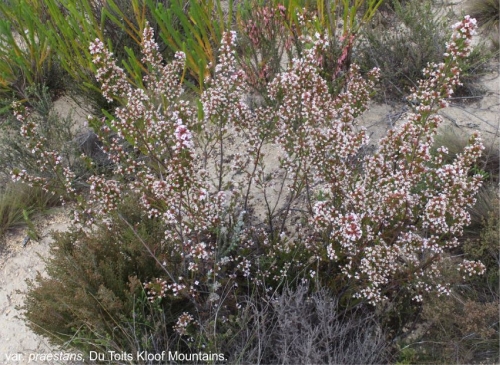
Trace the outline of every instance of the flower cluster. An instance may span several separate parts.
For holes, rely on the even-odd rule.
[[[462,263],[459,264],[459,269],[460,271],[463,275],[463,279],[466,279],[466,276],[481,275],[485,273],[486,269],[486,267],[481,262],[466,260],[468,259],[464,259]]]
[[[181,335],[186,335],[187,333],[187,327],[194,322],[194,317],[190,314],[186,312],[184,312],[184,313],[180,315],[175,326],[173,327],[176,332]]]
[[[126,79],[126,75],[122,69],[117,66],[113,58],[113,54],[107,50],[102,41],[98,38],[90,45],[89,50],[93,58],[92,62],[97,66],[96,80],[102,84],[101,88],[103,96],[110,102],[113,100],[113,96],[130,92],[130,86]]]
[[[148,297],[149,301],[153,302],[159,299],[166,297],[167,292],[168,288],[168,285],[166,281],[159,278],[155,278],[154,280],[143,284],[144,285],[144,289]]]
[[[467,17],[462,22],[454,26],[454,34],[448,47],[445,62],[438,65],[431,65],[423,72],[427,76],[413,92],[412,98],[417,101],[415,110],[402,125],[391,131],[380,141],[378,151],[364,158],[362,175],[351,173],[355,169],[351,163],[351,171],[339,170],[340,163],[326,165],[334,174],[321,174],[325,182],[322,186],[328,199],[318,202],[315,206],[313,222],[319,232],[328,232],[329,240],[327,255],[328,259],[337,258],[342,263],[342,273],[368,284],[356,295],[376,302],[385,299],[384,289],[388,287],[407,287],[419,295],[419,288],[425,284],[428,290],[446,285],[439,280],[439,262],[442,258],[443,249],[455,246],[457,242],[456,237],[462,234],[463,228],[470,220],[467,208],[471,207],[481,182],[480,175],[469,176],[469,171],[483,149],[479,136],[473,134],[470,144],[452,164],[443,164],[442,149],[435,157],[430,152],[441,118],[433,113],[446,104],[443,100],[450,95],[454,86],[459,84],[459,59],[467,55],[475,23]],[[405,273],[411,274],[412,281],[403,280]],[[357,150],[365,141],[360,139]],[[350,155],[343,155],[344,162]]]
[[[15,118],[22,123],[20,134],[27,140],[26,147],[35,158],[42,176],[35,176],[28,174],[26,170],[17,168],[11,172],[11,178],[15,181],[21,180],[32,186],[35,185],[40,186],[46,191],[50,191],[54,193],[74,195],[76,191],[73,185],[75,178],[75,174],[68,166],[69,162],[68,159],[64,159],[60,151],[50,150],[46,147],[50,144],[38,129],[40,128],[30,116],[28,111],[19,102],[13,102],[12,107]],[[49,177],[48,171],[55,172],[58,179],[58,187]],[[64,202],[62,195],[60,195],[62,201]]]

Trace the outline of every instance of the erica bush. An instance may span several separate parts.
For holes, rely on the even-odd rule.
[[[185,58],[180,52],[173,63],[165,64],[158,51],[151,28],[146,24],[142,38],[142,67],[145,72],[140,87],[133,87],[101,40],[95,39],[90,49],[104,97],[122,103],[113,115],[91,122],[114,166],[112,174],[91,176],[88,180],[90,189],[87,197],[78,196],[74,187],[74,174],[55,151],[45,151],[37,142],[29,144],[33,151],[40,153],[60,178],[55,181],[29,175],[23,170],[13,170],[13,178],[62,190],[78,201],[74,214],[74,227],[80,236],[92,235],[93,224],[103,224],[111,230],[127,220],[119,211],[120,202],[132,196],[139,196],[137,206],[148,219],[158,220],[162,226],[161,250],[150,251],[162,273],[156,277],[141,277],[144,291],[153,303],[181,298],[191,303],[191,313],[182,313],[173,329],[182,335],[197,335],[201,342],[218,347],[213,329],[238,310],[240,295],[254,290],[277,291],[284,282],[310,281],[330,290],[373,305],[386,303],[402,293],[416,302],[424,300],[424,293],[449,294],[449,285],[441,275],[447,250],[458,245],[458,238],[470,220],[468,211],[481,184],[481,177],[469,171],[483,149],[479,135],[472,135],[470,142],[452,162],[444,163],[445,147],[432,154],[431,147],[441,119],[435,112],[447,105],[446,100],[460,82],[459,61],[469,54],[476,21],[467,17],[455,25],[442,62],[429,65],[424,71],[425,76],[409,97],[416,106],[405,122],[381,140],[377,151],[369,156],[363,151],[369,140],[366,131],[356,126],[356,119],[366,108],[378,74],[375,68],[364,79],[354,64],[348,72],[345,91],[337,95],[329,95],[327,82],[320,76],[321,55],[329,46],[325,36],[319,34],[302,36],[303,54],[293,60],[288,70],[276,76],[266,91],[273,103],[253,110],[246,103],[245,75],[238,69],[235,55],[236,33],[224,34],[214,78],[206,81],[209,86],[193,104],[183,94],[182,76]],[[37,141],[37,125],[17,106],[16,117],[25,123],[23,133],[28,140]],[[485,267],[479,262],[465,259],[456,267],[465,275],[481,274]]]

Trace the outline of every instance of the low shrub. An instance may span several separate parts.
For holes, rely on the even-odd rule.
[[[423,317],[425,333],[407,345],[415,351],[412,364],[445,363],[495,363],[499,362],[498,331],[498,302],[482,302],[456,297],[447,297],[443,300],[432,300],[423,308]]]
[[[153,352],[159,349],[174,349],[178,346],[173,326],[180,314],[192,307],[186,299],[170,297],[166,301],[148,302],[143,281],[163,276],[166,270],[151,253],[168,252],[169,248],[162,243],[164,233],[161,224],[156,220],[146,219],[135,207],[135,202],[131,199],[120,206],[120,213],[124,220],[119,224],[95,226],[92,230],[86,232],[74,230],[62,233],[54,233],[54,240],[51,246],[51,257],[46,261],[48,277],[40,275],[28,285],[28,292],[24,307],[29,326],[34,332],[49,338],[52,343],[68,345],[86,352],[93,351],[104,353],[111,351],[135,353],[146,350]],[[168,262],[169,269],[176,264]]]
[[[436,15],[437,4],[432,0],[418,1],[409,1],[391,0],[386,2],[375,16],[370,25],[362,29],[362,40],[356,49],[353,57],[361,66],[363,70],[368,70],[374,67],[379,67],[381,71],[381,93],[376,97],[388,100],[399,100],[404,99],[410,89],[415,86],[422,75],[421,71],[429,63],[439,59],[441,54],[445,51],[444,46],[450,34],[449,30],[446,26],[448,21],[446,16]],[[495,55],[482,43],[474,49],[468,57],[461,61],[461,84],[456,88],[455,93],[460,96],[478,96],[483,94],[477,82],[480,76],[484,74],[490,59]],[[440,9],[441,13],[447,9]]]
[[[390,345],[383,330],[371,310],[361,307],[348,313],[344,312],[338,301],[328,290],[317,288],[311,292],[307,285],[298,285],[297,287],[284,289],[282,293],[277,293],[271,298],[262,299],[257,295],[248,299],[247,303],[243,303],[238,315],[226,327],[232,328],[231,337],[226,343],[230,353],[228,362],[232,364],[291,364],[304,363],[327,364],[378,364],[387,362],[390,357]]]
[[[432,1],[404,1],[392,0],[391,7],[387,6],[378,13],[370,26],[363,29],[364,42],[361,43],[356,53],[356,57],[364,69],[370,69],[374,67],[379,67],[381,71],[381,82],[384,94],[378,96],[390,99],[400,99],[407,95],[410,88],[414,86],[421,76],[421,72],[429,62],[439,59],[445,50],[445,43],[449,36],[449,30],[446,26],[446,20],[441,17],[436,16]]]
[[[321,55],[329,48],[328,36],[313,32],[302,35],[303,53],[268,85],[267,94],[274,102],[254,109],[245,104],[245,75],[239,70],[235,54],[236,33],[224,33],[214,76],[195,104],[185,99],[182,81],[186,55],[178,53],[172,63],[164,63],[152,28],[146,24],[142,37],[142,76],[139,85],[128,77],[101,40],[95,39],[89,47],[105,99],[123,104],[113,113],[91,123],[113,167],[108,174],[92,173],[88,180],[89,195],[81,198],[75,188],[75,174],[56,151],[45,151],[36,125],[18,105],[15,109],[16,119],[23,123],[22,133],[31,143],[33,152],[54,163],[45,166],[59,178],[51,180],[20,170],[13,171],[13,178],[64,191],[78,202],[73,212],[74,230],[65,241],[73,259],[52,261],[47,282],[59,290],[71,287],[65,302],[76,301],[93,304],[81,312],[69,311],[51,288],[52,297],[31,296],[26,315],[43,328],[51,325],[35,313],[43,302],[66,338],[82,333],[74,344],[87,351],[99,344],[122,347],[131,342],[113,332],[115,321],[131,322],[127,315],[134,317],[129,278],[135,276],[144,284],[144,298],[164,306],[166,322],[186,349],[219,350],[218,330],[238,311],[243,293],[281,293],[288,284],[291,289],[306,280],[313,288],[325,288],[354,323],[345,336],[363,341],[363,346],[377,348],[377,341],[361,336],[354,308],[371,305],[381,313],[404,304],[405,313],[415,312],[428,293],[449,295],[451,284],[443,280],[442,271],[450,269],[445,252],[457,247],[483,176],[472,171],[484,147],[477,133],[471,136],[469,144],[451,161],[444,160],[448,151],[444,147],[430,153],[441,119],[436,113],[459,83],[460,60],[470,54],[475,21],[467,17],[455,24],[442,63],[429,64],[424,73],[425,77],[411,93],[416,107],[401,126],[388,132],[372,155],[362,152],[369,140],[365,130],[355,128],[355,118],[365,110],[379,70],[374,69],[363,79],[356,64],[349,67],[344,92],[330,94],[328,82],[321,76]],[[465,257],[451,266],[457,274],[474,275],[484,273],[484,264]],[[91,232],[99,226],[101,238],[116,248],[93,248],[103,258],[79,249],[96,245]],[[144,241],[144,251],[128,255],[124,250],[129,243],[121,232],[128,232],[137,246]],[[122,214],[123,201],[136,201],[136,220]],[[387,315],[382,322],[404,326],[403,314],[395,322]],[[151,224],[158,229],[138,234],[140,228]],[[321,309],[319,300],[312,311],[333,311],[334,306]],[[276,340],[283,351],[290,335]],[[53,280],[59,267],[65,280]],[[306,345],[293,354],[306,357]],[[134,262],[146,260],[144,273]],[[353,349],[350,340],[346,340],[345,351]],[[325,353],[318,350],[316,359],[324,359]],[[287,330],[299,333],[293,323]],[[116,264],[111,273],[106,263]],[[333,343],[325,344],[340,354]],[[33,285],[28,296],[39,290]],[[324,331],[335,330],[333,322]],[[305,322],[300,325],[316,330]]]

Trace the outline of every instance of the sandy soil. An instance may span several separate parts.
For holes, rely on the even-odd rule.
[[[44,363],[57,364],[57,362],[30,361],[30,355],[50,353],[55,353],[59,351],[49,344],[44,338],[32,333],[21,318],[22,314],[16,307],[23,304],[24,296],[23,292],[27,287],[26,280],[35,278],[37,274],[45,271],[44,257],[48,257],[49,251],[50,236],[49,232],[53,230],[60,231],[67,229],[69,221],[66,212],[60,210],[56,213],[51,214],[40,220],[36,221],[37,231],[41,233],[41,240],[38,242],[30,240],[24,247],[23,245],[26,235],[26,230],[22,229],[8,233],[5,238],[5,243],[0,254],[0,364],[33,364]]]

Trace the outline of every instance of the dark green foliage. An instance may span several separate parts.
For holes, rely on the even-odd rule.
[[[147,219],[134,209],[134,204],[131,200],[127,205],[121,207],[122,217],[133,226],[133,231],[127,223],[110,227],[101,224],[85,234],[75,231],[54,234],[54,241],[51,247],[52,256],[47,262],[48,277],[38,276],[35,281],[29,283],[29,289],[24,308],[29,325],[34,332],[48,337],[52,342],[60,345],[66,344],[85,352],[90,350],[103,351],[111,350],[133,352],[139,350],[153,351],[172,347],[171,341],[174,337],[172,327],[180,313],[189,310],[189,304],[186,299],[176,298],[149,303],[145,295],[141,281],[146,278],[152,279],[164,275],[164,270],[150,254],[144,245],[154,252],[168,249],[162,245],[163,229],[156,221]]]

